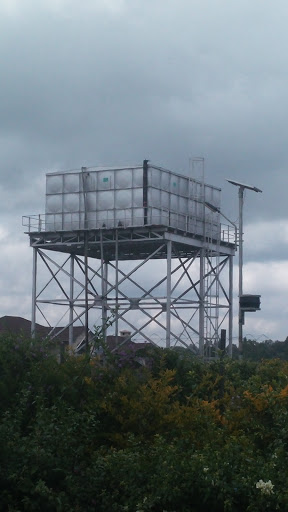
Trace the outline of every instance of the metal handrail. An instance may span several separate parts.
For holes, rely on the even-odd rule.
[[[63,214],[39,214],[22,216],[22,226],[28,228],[28,233],[37,232],[37,233],[53,231],[53,232],[64,231],[75,231],[84,229],[84,221],[80,216],[79,212],[71,212],[70,214],[65,212],[65,221],[63,221]],[[191,215],[186,215],[167,210],[159,209],[159,215],[155,215],[155,211],[149,212],[148,219],[148,225],[160,225],[176,229],[199,236],[203,236],[203,228],[204,222],[202,218]],[[143,216],[131,216],[131,208],[129,208],[126,215],[119,216],[116,209],[114,218],[108,219],[108,211],[106,217],[100,220],[96,218],[96,211],[95,218],[88,218],[87,223],[87,229],[109,229],[135,227],[143,226]],[[234,227],[216,222],[212,223],[211,222],[206,225],[205,235],[212,239],[219,239],[223,242],[230,244],[238,245],[238,240],[235,240],[235,231]],[[78,219],[74,220],[75,213],[78,215]],[[208,226],[209,234],[207,231]]]

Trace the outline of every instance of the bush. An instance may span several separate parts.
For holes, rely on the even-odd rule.
[[[149,364],[143,366],[131,353],[107,355],[104,360],[86,355],[78,357],[67,354],[61,366],[42,342],[10,336],[2,337],[0,348],[0,458],[0,510],[15,511],[113,511],[196,512],[206,510],[233,512],[255,512],[288,509],[288,498],[286,489],[288,437],[287,419],[288,391],[288,362],[277,360],[255,362],[223,360],[205,364],[185,353],[162,350],[142,351],[141,363],[146,356]]]

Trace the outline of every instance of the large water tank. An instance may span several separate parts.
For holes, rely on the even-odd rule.
[[[85,168],[75,171],[50,173],[46,175],[46,207],[45,211],[46,231],[72,231],[86,228],[93,229],[143,226],[147,225],[166,226],[197,235],[205,235],[217,239],[220,233],[220,221],[207,222],[207,210],[204,205],[206,201],[218,208],[220,207],[220,189],[174,172],[151,165],[145,160],[142,166],[115,168]]]

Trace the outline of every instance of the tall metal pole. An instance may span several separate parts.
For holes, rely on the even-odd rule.
[[[36,321],[36,295],[37,275],[37,249],[35,246],[33,249],[33,268],[32,289],[32,308],[31,329],[31,337],[35,339]]]
[[[244,189],[251,190],[258,193],[263,191],[254,186],[247,185],[234,180],[228,179],[227,181],[233,185],[238,187],[239,207],[239,312],[238,316],[239,326],[239,355],[241,359],[243,352],[243,335],[244,313],[240,306],[240,299],[243,294],[243,203]]]
[[[108,318],[107,304],[107,300],[108,280],[108,262],[104,260],[103,265],[103,277],[102,282],[103,286],[103,290],[102,294],[103,298],[102,304],[103,310],[102,308],[103,314],[103,325],[104,329],[103,330],[103,335],[104,341],[106,344],[107,338]]]
[[[119,323],[118,319],[119,311],[118,313],[119,301],[119,249],[119,243],[118,230],[116,230],[115,245],[116,243],[115,250],[115,295],[116,293],[115,301],[116,305],[115,312],[115,335],[116,343],[118,346],[118,341]]]
[[[84,230],[83,234],[84,238],[83,242],[84,244],[84,259],[85,281],[85,347],[87,353],[89,349],[89,314],[88,309],[89,311],[88,288],[89,281],[88,274],[88,227],[87,204],[87,192],[86,188],[87,170],[86,166],[81,168],[82,176],[83,195],[84,203]]]
[[[229,257],[229,317],[228,338],[229,336],[228,343],[228,353],[229,357],[232,357],[233,337],[233,257],[231,254]],[[236,244],[236,239],[235,242]]]
[[[204,271],[205,273],[204,265],[205,253],[205,249],[202,247],[200,251],[200,276],[199,291],[200,295],[199,314],[199,352],[201,357],[204,357],[204,339],[205,335],[204,333],[205,311],[204,307],[205,295],[205,280]]]
[[[89,313],[88,286],[89,282],[88,273],[88,233],[87,229],[85,229],[84,234],[84,257],[85,279],[85,348],[88,353],[89,347]]]
[[[100,235],[100,241],[101,263],[101,286],[102,308],[102,335],[104,342],[106,342],[107,334],[107,301],[108,279],[108,264],[104,256],[103,236],[103,232],[101,228]],[[117,287],[119,284],[117,281]]]
[[[244,313],[241,309],[240,304],[240,298],[243,293],[243,207],[244,187],[239,186],[238,194],[239,200],[239,305],[238,303],[239,311],[238,315],[239,335],[239,354],[242,358],[243,350],[243,333]]]
[[[172,248],[172,241],[168,241],[167,244],[167,295],[166,316],[166,348],[170,348],[171,340],[170,341],[171,333],[171,272],[172,266],[171,268]]]
[[[74,256],[75,255],[71,254],[70,259],[70,284],[69,305],[69,346],[71,347],[73,343],[74,339],[73,338],[73,332],[74,328],[73,324],[74,310]]]
[[[241,206],[239,214],[239,218],[241,218],[241,227],[239,224],[239,232],[241,232],[241,236],[238,236],[238,229],[235,223],[230,220],[226,215],[221,212],[219,208],[210,203],[205,200],[205,206],[213,212],[219,214],[231,224],[234,228],[234,238],[235,252],[237,249],[238,237],[239,239],[239,244],[241,239],[241,266],[239,263],[239,296],[240,294],[240,289],[242,294],[242,277],[243,255],[243,236],[242,238],[243,226],[243,189],[242,192],[242,198],[239,204],[239,206],[241,202]],[[229,329],[228,333],[229,339],[228,352],[230,357],[232,357],[232,353],[233,321],[233,257],[231,254],[229,257]],[[240,302],[239,304],[239,330],[240,328]],[[228,234],[228,241],[231,238]],[[241,340],[242,338],[242,331],[241,333]],[[241,331],[242,329],[242,323],[241,325]],[[240,195],[240,189],[239,192]]]

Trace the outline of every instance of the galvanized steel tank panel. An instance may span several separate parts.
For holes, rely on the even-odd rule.
[[[160,184],[160,188],[166,191],[170,191],[170,174],[166,172],[162,172],[161,177],[159,180]]]
[[[170,210],[174,212],[178,212],[179,210],[179,203],[180,199],[178,195],[174,194],[171,194],[170,197]]]
[[[144,184],[143,168],[138,166],[131,168],[84,168],[80,171],[52,173],[46,175],[46,230],[77,230],[86,227],[90,229],[99,229],[103,227],[112,228],[123,226],[142,226],[146,223],[173,227],[199,235],[203,234],[205,214],[204,201],[207,201],[218,207],[220,206],[220,189],[195,180],[155,166],[148,166],[147,175],[147,191]],[[212,225],[207,223],[205,230],[211,230],[211,235],[220,235],[220,222]],[[146,211],[143,201],[147,197]]]
[[[47,175],[46,180],[46,194],[53,194],[62,193],[63,191],[63,174],[59,174],[61,175]]]
[[[91,176],[91,186],[90,190],[94,190],[97,191],[114,189],[114,171],[93,171],[89,173],[93,176]]]
[[[132,181],[132,177],[133,173],[132,169],[122,169],[115,173],[115,188],[118,189],[132,189],[133,184]]]
[[[66,175],[63,175],[64,181],[64,185],[63,192],[66,193],[77,193],[80,191],[80,187],[79,178],[80,178],[79,174],[70,174],[70,173]]]
[[[123,190],[115,190],[115,196],[114,194],[115,200],[115,207],[116,209],[127,208],[132,208],[132,187],[131,189]]]
[[[63,215],[61,214],[47,214],[46,217],[46,230],[49,231],[56,231],[63,230]]]
[[[63,212],[78,212],[80,209],[80,195],[75,193],[71,193],[69,194],[67,193],[63,195]]]
[[[183,214],[188,215],[188,198],[183,197],[179,196],[179,212]]]
[[[62,194],[55,194],[47,196],[46,197],[46,213],[58,213],[62,212],[63,208],[63,198]]]
[[[134,168],[133,171],[133,186],[134,188],[137,187],[143,188],[143,169],[142,167],[140,168]]]
[[[189,179],[180,177],[179,180],[179,195],[183,197],[189,197]]]
[[[92,212],[90,211],[95,212],[97,208],[97,195],[94,190],[94,192],[87,192],[86,197],[86,201],[87,211]],[[79,209],[83,210],[84,209],[82,206],[83,201],[80,202],[81,208]],[[83,199],[83,197],[82,193],[80,197],[82,197]]]
[[[141,188],[133,188],[132,191],[132,207],[136,207],[141,208],[141,206],[143,210],[143,187]]]
[[[143,226],[144,222],[144,218],[143,207],[141,208],[133,208],[132,211],[132,217],[133,221],[132,225],[135,226]]]
[[[114,203],[115,195],[113,190],[107,190],[105,191],[104,190],[96,192],[96,210],[106,210],[113,209],[114,207]]]

